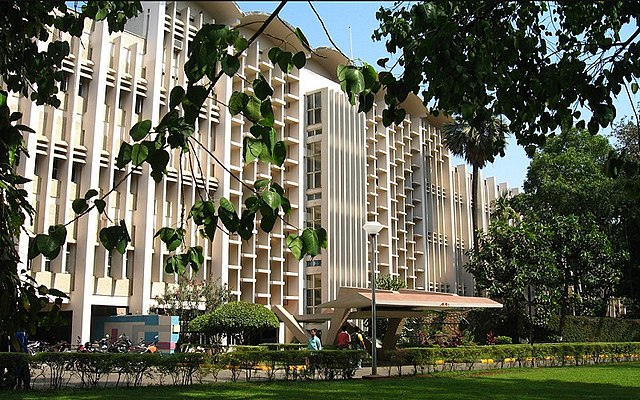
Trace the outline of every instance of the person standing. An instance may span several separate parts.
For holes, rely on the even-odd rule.
[[[346,326],[342,326],[340,331],[337,337],[337,344],[340,350],[341,349],[348,349],[350,345],[351,340],[351,336],[350,335],[347,331],[347,327]]]
[[[16,339],[19,348],[16,351],[26,353],[27,357],[25,357],[23,361],[19,363],[16,367],[17,386],[19,389],[21,385],[24,390],[30,389],[30,372],[28,354],[29,356],[28,347],[28,336],[26,332],[22,331],[18,331],[16,334]]]
[[[307,350],[313,351],[317,351],[322,350],[322,346],[321,341],[317,335],[317,331],[314,327],[310,332],[310,336],[308,341]]]
[[[320,339],[317,335],[317,331],[314,327],[310,332],[310,336],[308,341],[307,348],[311,353],[310,353],[308,362],[312,377],[315,377],[315,370],[318,368],[317,355],[313,352],[322,350],[322,345]]]
[[[351,334],[351,345],[352,349],[357,350],[365,350],[365,346],[364,339],[361,332],[360,328],[357,326],[355,327],[354,328],[354,332],[352,336]],[[358,357],[358,364],[357,368],[360,369],[362,368],[362,359]]]

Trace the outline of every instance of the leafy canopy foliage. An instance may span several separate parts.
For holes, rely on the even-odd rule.
[[[509,123],[509,128],[530,155],[537,144],[542,144],[547,133],[572,126],[574,119],[579,119],[577,126],[594,133],[614,120],[617,111],[611,99],[629,85],[634,93],[639,88],[634,82],[640,75],[640,45],[638,41],[639,28],[625,36],[624,25],[637,26],[640,3],[628,1],[592,2],[534,2],[475,0],[449,1],[433,1],[401,4],[392,8],[381,8],[376,15],[381,24],[372,37],[377,40],[386,40],[386,49],[392,53],[400,53],[398,64],[404,68],[398,79],[388,72],[381,72],[379,82],[386,88],[387,118],[385,125],[400,115],[397,107],[410,93],[421,94],[425,105],[461,117],[477,130],[494,116],[505,116]],[[577,105],[587,107],[593,114],[587,123],[576,109]],[[349,79],[349,87],[354,94],[361,88],[360,79]],[[388,59],[380,59],[378,65],[385,67]]]
[[[603,225],[619,218],[625,206],[625,200],[619,191],[615,179],[606,175],[604,167],[608,156],[612,149],[606,138],[598,135],[592,135],[583,130],[572,129],[549,139],[535,154],[530,164],[524,184],[525,196],[522,200],[526,201],[528,207],[540,213],[567,215],[574,214],[578,215],[593,214]]]
[[[243,302],[231,302],[223,305],[211,312],[195,318],[190,322],[189,327],[190,331],[204,333],[210,335],[217,335],[224,334],[232,336],[235,335],[240,338],[245,339],[251,334],[261,330],[270,328],[274,329],[279,327],[279,320],[271,310],[260,304]]]
[[[512,313],[520,314],[524,303],[523,292],[526,285],[534,285],[536,289],[535,298],[536,315],[533,322],[542,325],[548,324],[551,315],[566,315],[567,310],[572,309],[579,315],[601,315],[606,309],[608,299],[613,295],[620,276],[621,265],[626,258],[626,252],[613,246],[609,237],[591,217],[570,215],[566,216],[555,215],[543,221],[533,212],[519,216],[511,210],[499,209],[508,205],[504,201],[496,212],[497,218],[491,222],[488,232],[479,238],[479,250],[471,252],[469,262],[466,267],[469,273],[473,273],[479,288],[488,291],[489,296],[503,300]]]
[[[173,87],[169,97],[169,112],[154,126],[151,120],[143,120],[135,124],[129,132],[131,141],[123,143],[117,156],[116,167],[126,172],[110,191],[100,196],[97,190],[91,189],[71,204],[77,217],[67,223],[49,227],[47,233],[38,234],[29,246],[28,258],[33,259],[41,255],[51,260],[58,256],[66,240],[66,226],[93,210],[106,214],[106,198],[136,169],[148,163],[153,180],[161,181],[166,173],[171,151],[176,151],[180,161],[196,146],[200,146],[219,163],[216,157],[193,136],[200,109],[210,95],[216,83],[223,75],[234,76],[240,67],[239,58],[283,7],[283,2],[250,39],[243,38],[238,31],[222,25],[206,24],[194,37],[184,69],[188,80],[186,87]],[[62,81],[61,62],[69,53],[69,42],[51,36],[51,30],[77,37],[82,34],[85,18],[107,22],[110,32],[122,30],[127,20],[142,10],[141,2],[109,1],[86,1],[79,12],[71,11],[64,1],[55,0],[46,3],[10,2],[0,12],[6,23],[0,35],[0,74],[9,91],[18,92],[40,105],[59,106],[57,82]],[[18,187],[27,180],[15,173],[16,162],[25,151],[22,139],[22,132],[35,133],[29,128],[16,123],[21,117],[20,113],[10,113],[6,105],[7,93],[3,91],[0,95],[0,162],[0,208],[1,242],[0,285],[6,294],[0,303],[0,331],[13,333],[20,329],[34,333],[38,312],[49,303],[44,295],[65,296],[60,292],[21,281],[18,272],[19,258],[15,248],[20,229],[27,215],[34,215],[25,191]],[[162,227],[156,234],[173,254],[166,261],[165,272],[183,274],[189,268],[197,270],[204,261],[202,246],[187,246],[185,242],[185,215],[192,220],[203,237],[213,240],[219,220],[229,234],[236,233],[244,239],[251,238],[258,214],[261,229],[270,233],[276,221],[290,212],[291,206],[281,186],[270,180],[260,179],[247,189],[254,194],[246,197],[241,214],[227,198],[221,198],[217,203],[201,194],[189,212],[183,211],[177,227]],[[286,144],[275,136],[274,115],[270,100],[273,90],[264,77],[260,77],[253,82],[254,94],[250,96],[235,92],[229,106],[232,114],[242,113],[253,125],[250,132],[252,137],[244,141],[244,159],[247,163],[256,160],[282,166],[286,157]],[[314,256],[327,246],[326,230],[308,228],[299,235],[292,234],[286,239],[295,257]],[[99,240],[106,249],[124,254],[131,239],[126,223],[122,220],[100,230]],[[306,60],[305,52],[292,53],[284,49],[271,50],[268,57],[285,72],[304,67]],[[308,49],[308,41],[297,28],[293,34]],[[39,41],[49,41],[46,51],[38,51]]]
[[[191,279],[183,276],[179,276],[178,281],[178,286],[174,289],[167,289],[162,295],[154,297],[158,305],[150,312],[156,312],[160,314],[175,316],[179,316],[181,324],[185,325],[201,313],[199,305],[204,304],[204,312],[211,312],[229,301],[231,297],[230,291],[226,285],[222,285],[219,279],[209,279],[200,281],[195,279]]]
[[[477,248],[477,240],[479,205],[478,197],[479,189],[479,170],[489,162],[493,162],[497,155],[504,156],[508,130],[506,125],[496,117],[492,118],[481,125],[481,129],[477,129],[465,121],[459,119],[451,123],[445,124],[442,129],[442,138],[445,145],[454,155],[463,157],[473,167],[472,182],[472,211],[473,245]]]
[[[175,151],[180,158],[188,156],[192,149],[199,146],[218,162],[214,154],[194,137],[198,115],[205,102],[210,96],[217,81],[224,75],[232,77],[240,70],[240,54],[248,48],[257,36],[247,39],[237,30],[218,24],[206,24],[196,33],[188,54],[189,58],[184,67],[188,81],[186,87],[175,86],[169,94],[169,110],[154,128],[151,120],[138,121],[129,131],[131,142],[122,143],[116,159],[116,167],[127,170],[127,174],[116,187],[136,168],[148,164],[151,177],[158,183],[164,178],[170,159],[170,152]],[[243,208],[239,210],[229,199],[222,197],[216,201],[201,193],[189,211],[180,213],[193,222],[201,236],[213,241],[220,222],[229,234],[236,234],[246,241],[251,238],[258,218],[261,231],[271,232],[276,222],[291,212],[291,205],[282,186],[269,179],[258,179],[250,186],[241,181],[250,194],[245,197]],[[282,166],[286,158],[287,147],[284,141],[278,139],[275,128],[275,119],[270,97],[274,92],[264,76],[260,74],[252,83],[254,93],[250,95],[237,91],[233,92],[228,105],[231,115],[241,114],[252,123],[243,143],[244,163],[259,162]],[[196,272],[204,262],[203,247],[186,245],[186,220],[181,217],[176,227],[161,227],[155,234],[172,254],[166,261],[164,267],[166,273],[183,275],[189,268]],[[299,261],[306,256],[315,257],[327,244],[327,232],[321,227],[304,229],[300,235],[290,234],[285,242]],[[99,239],[106,249],[124,254],[131,239],[125,221],[121,220],[112,226],[101,229]],[[287,73],[306,64],[305,52],[294,53],[275,47],[269,53],[269,59]],[[98,191],[91,189],[83,197],[73,201],[73,208],[79,217],[95,209],[100,213],[105,213],[105,199],[115,188],[97,199]],[[28,256],[33,258],[41,254],[51,259],[57,256],[64,241],[63,235],[51,239],[51,234],[33,243]],[[296,30],[296,36],[304,45],[309,46],[301,31]],[[272,18],[268,18],[262,26],[267,25]]]
[[[142,10],[140,2],[108,1],[89,1],[84,4],[80,13],[71,12],[64,1],[55,0],[46,2],[4,2],[0,14],[4,23],[0,35],[0,76],[9,91],[19,92],[39,104],[59,105],[57,82],[62,81],[61,62],[69,53],[69,43],[53,37],[44,51],[38,49],[38,40],[50,40],[52,29],[75,36],[80,36],[86,18],[106,20],[111,31],[121,30],[126,19]],[[17,173],[16,168],[21,157],[27,156],[22,135],[36,133],[30,128],[18,123],[22,116],[20,112],[11,113],[7,103],[8,92],[0,90],[0,293],[0,331],[12,335],[20,329],[34,334],[39,322],[56,322],[59,316],[59,307],[65,294],[57,290],[39,286],[28,276],[20,273],[20,259],[15,246],[26,217],[32,217],[34,210],[28,200],[28,193],[19,186],[29,181]],[[57,257],[66,239],[66,229],[62,224],[48,227],[48,233],[36,235],[29,249],[29,259],[41,254],[51,259]],[[50,311],[48,317],[42,320],[38,317],[39,312],[46,311],[48,306]],[[56,299],[49,308],[49,299]]]

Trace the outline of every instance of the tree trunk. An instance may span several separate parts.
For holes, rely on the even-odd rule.
[[[478,202],[479,182],[478,176],[479,172],[479,168],[477,166],[473,166],[472,181],[472,205],[471,209],[472,215],[473,242],[473,248],[474,252],[478,252],[478,218],[479,206]]]

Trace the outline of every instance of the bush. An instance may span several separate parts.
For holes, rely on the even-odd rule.
[[[567,316],[565,322],[564,330],[561,334],[563,341],[568,342],[615,342],[640,341],[640,320],[634,319],[629,319],[602,317],[593,317]],[[559,327],[559,318],[554,318],[550,323],[551,328],[557,331]]]
[[[453,369],[455,364],[466,364],[469,370],[479,363],[489,363],[496,366],[515,365],[521,366],[528,365],[535,366],[576,365],[587,363],[597,363],[609,361],[624,361],[637,360],[640,353],[640,343],[632,342],[622,342],[618,343],[560,343],[525,345],[477,346],[452,348],[410,348],[395,350],[390,357],[398,368],[405,366],[413,366],[416,374],[418,370],[430,372],[438,370]]]
[[[189,324],[189,331],[215,335],[223,334],[232,335],[238,335],[243,344],[252,333],[271,328],[274,329],[279,327],[279,320],[271,310],[259,304],[243,302],[231,302],[224,305],[211,312],[195,318]]]
[[[500,345],[508,344],[512,344],[512,338],[508,336],[497,336],[495,340],[495,344]]]

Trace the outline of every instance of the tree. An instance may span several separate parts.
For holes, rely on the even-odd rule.
[[[465,122],[459,120],[454,123],[445,124],[442,129],[442,138],[446,146],[454,155],[463,157],[473,167],[472,178],[472,216],[473,238],[473,246],[477,251],[477,245],[479,202],[478,198],[479,186],[479,170],[486,166],[487,162],[493,162],[495,158],[499,153],[503,157],[506,144],[507,130],[506,125],[496,118],[493,118],[483,125],[481,129],[477,129]]]
[[[381,24],[372,37],[377,40],[386,40],[386,49],[392,53],[400,52],[397,62],[403,69],[398,78],[389,73],[380,73],[380,83],[388,90],[385,100],[392,115],[397,113],[398,106],[411,92],[422,95],[424,104],[436,110],[460,116],[477,130],[493,116],[504,116],[509,122],[509,128],[531,155],[536,145],[544,142],[545,135],[558,129],[571,127],[575,118],[579,128],[588,127],[590,134],[614,121],[616,111],[612,97],[629,87],[634,94],[639,86],[634,82],[640,75],[639,27],[640,3],[627,1],[593,2],[535,2],[476,0],[449,1],[439,0],[401,4],[388,8],[381,7],[376,16]],[[587,124],[576,106],[588,107],[592,114]],[[384,68],[389,59],[380,59],[378,63]],[[632,27],[629,34],[624,27]]]
[[[106,20],[111,31],[121,30],[127,18],[135,15],[142,10],[140,2],[110,1],[88,1],[79,13],[70,10],[64,1],[56,0],[45,2],[27,2],[17,1],[4,3],[0,11],[4,26],[0,34],[0,76],[7,90],[21,93],[37,103],[58,106],[60,102],[56,97],[58,82],[62,80],[61,62],[69,53],[69,44],[61,40],[51,40],[46,50],[39,50],[38,40],[45,41],[50,38],[52,29],[76,36],[81,34],[85,19]],[[16,249],[16,243],[25,219],[33,215],[33,208],[27,200],[27,192],[19,186],[29,180],[15,172],[20,158],[27,156],[23,141],[23,134],[35,133],[32,129],[19,123],[22,114],[18,112],[11,113],[7,103],[7,91],[1,90],[0,95],[0,290],[2,294],[0,301],[0,331],[13,336],[20,329],[34,334],[39,319],[38,313],[47,309],[50,298],[55,300],[46,321],[56,322],[64,294],[56,290],[36,285],[34,281],[20,273],[20,259]],[[58,244],[66,241],[66,230],[59,227],[49,227],[49,233],[36,236],[33,243],[53,259],[60,251]]]
[[[552,315],[560,315],[561,323],[569,312],[578,315],[604,315],[609,299],[614,293],[620,276],[621,266],[627,256],[626,251],[614,247],[607,233],[602,230],[592,216],[556,215],[542,220],[535,211],[518,214],[505,210],[498,210],[490,225],[488,232],[480,237],[479,250],[471,252],[467,270],[475,276],[478,287],[483,290],[487,290],[490,296],[504,301],[507,308],[521,321],[525,319],[523,291],[526,285],[533,285],[536,289],[536,315],[533,324],[546,325]]]
[[[191,279],[185,276],[178,276],[178,286],[174,289],[167,289],[162,295],[154,297],[157,303],[157,307],[153,311],[167,315],[176,316],[180,317],[181,326],[186,327],[189,322],[200,314],[210,312],[216,309],[229,301],[231,297],[230,291],[226,285],[220,284],[220,280],[211,278],[200,281],[196,279]]]
[[[614,230],[614,225],[618,224],[626,203],[617,186],[616,180],[606,175],[604,167],[608,156],[612,149],[606,138],[598,135],[594,136],[583,130],[571,129],[549,139],[535,154],[529,166],[524,186],[525,195],[522,200],[526,200],[529,208],[545,215],[585,215],[589,213],[595,216],[603,227],[609,230]]]
[[[628,119],[625,119],[615,125],[611,135],[615,139],[614,146],[618,152],[626,154],[640,161],[640,129],[638,128],[638,124]]]
[[[189,328],[192,332],[203,333],[218,338],[218,343],[222,335],[226,335],[228,339],[236,339],[240,344],[248,342],[251,336],[265,329],[275,329],[279,327],[279,320],[271,310],[260,304],[243,302],[231,302],[223,305],[211,312],[195,318],[189,323]]]
[[[272,15],[268,17],[251,38],[242,37],[238,30],[217,24],[205,24],[192,40],[185,66],[186,88],[175,86],[170,92],[168,103],[170,111],[158,121],[143,120],[135,124],[129,132],[131,142],[122,143],[115,165],[124,172],[124,177],[102,196],[97,189],[90,189],[71,205],[77,215],[72,221],[49,227],[48,232],[38,234],[30,244],[28,258],[33,259],[41,255],[50,260],[58,256],[66,240],[66,226],[90,212],[107,213],[105,199],[134,171],[148,163],[151,177],[158,182],[163,179],[172,152],[181,160],[199,146],[217,161],[215,155],[193,136],[199,111],[216,84],[224,75],[233,76],[240,70],[240,54],[251,45],[277,15],[286,2],[281,2]],[[143,9],[139,2],[112,1],[108,2],[89,1],[83,4],[79,14],[73,13],[61,0],[40,4],[14,2],[2,10],[6,23],[0,38],[0,51],[5,56],[0,64],[0,72],[9,90],[20,92],[40,104],[58,105],[56,81],[61,81],[60,63],[69,53],[69,44],[63,41],[52,41],[44,53],[37,51],[38,41],[50,38],[47,31],[54,28],[74,36],[81,35],[85,18],[108,21],[110,30],[122,29],[127,19]],[[291,211],[291,205],[281,186],[269,179],[259,179],[251,186],[241,182],[252,195],[246,196],[243,209],[238,211],[228,199],[222,198],[215,202],[203,187],[199,199],[190,210],[182,209],[178,226],[160,228],[156,234],[173,254],[165,261],[165,272],[183,275],[189,267],[196,271],[204,261],[202,246],[188,246],[185,240],[187,219],[191,220],[203,237],[212,241],[220,223],[227,234],[236,233],[244,239],[251,238],[258,215],[261,231],[270,232],[278,219],[282,219]],[[47,302],[34,293],[63,295],[43,287],[35,288],[30,281],[22,283],[17,273],[19,261],[15,248],[18,232],[26,216],[33,212],[26,199],[26,191],[14,187],[26,181],[15,173],[15,164],[24,150],[22,146],[22,132],[32,132],[30,128],[14,124],[21,117],[16,113],[10,115],[6,103],[6,91],[0,96],[2,145],[9,159],[2,166],[1,187],[0,224],[3,228],[2,249],[11,263],[3,263],[0,272],[0,285],[13,293],[0,303],[0,329],[10,333],[20,329],[35,331],[36,299],[43,308]],[[286,157],[286,143],[276,138],[274,115],[270,99],[273,89],[262,75],[252,82],[253,94],[234,92],[227,103],[231,115],[243,114],[253,125],[243,143],[244,162],[256,161],[282,166]],[[306,228],[288,236],[285,241],[298,261],[307,255],[314,256],[327,246],[326,231],[322,228]],[[106,250],[124,253],[131,239],[125,221],[121,220],[99,230],[99,239]],[[275,47],[268,52],[269,59],[285,72],[304,67],[306,60],[305,51],[291,52]],[[302,48],[310,48],[300,29],[291,30],[291,36],[297,37]],[[30,57],[28,62],[14,63],[21,51]]]

